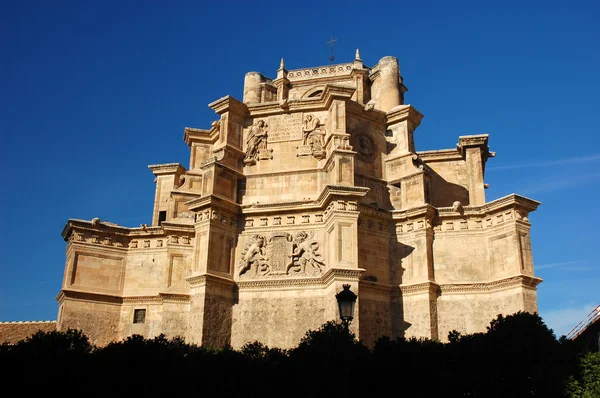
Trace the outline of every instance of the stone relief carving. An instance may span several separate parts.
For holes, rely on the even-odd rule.
[[[305,231],[300,231],[294,236],[288,233],[275,233],[268,239],[261,235],[253,235],[244,246],[238,266],[238,273],[241,278],[264,277],[317,275],[322,273],[325,266],[324,258],[319,251],[319,244],[313,237],[314,232],[310,234]]]
[[[266,239],[261,235],[254,235],[246,244],[242,252],[240,261],[238,265],[239,275],[243,275],[254,267],[255,275],[265,275],[269,273],[270,267],[265,250]]]
[[[272,149],[267,149],[268,125],[262,120],[258,120],[249,129],[246,141],[246,155],[244,159],[244,164],[249,165],[256,164],[257,160],[268,159],[272,159]]]
[[[303,135],[302,144],[298,149],[298,156],[313,156],[318,159],[323,159],[325,156],[324,144],[325,130],[324,124],[321,124],[320,119],[312,116],[313,115],[307,115],[304,121],[304,124],[302,128]]]
[[[303,274],[307,273],[307,268],[306,270],[307,265],[311,267],[308,272],[316,271],[320,274],[325,266],[323,256],[318,252],[319,248],[319,244],[308,235],[305,231],[301,231],[294,237],[293,241],[292,264],[287,268],[286,272],[288,275],[290,271]]]
[[[359,136],[359,140],[358,151],[362,154],[368,156],[372,155],[374,151],[374,146],[373,142],[370,137],[369,137],[365,135],[361,135]]]

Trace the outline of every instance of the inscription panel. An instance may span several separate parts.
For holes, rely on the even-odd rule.
[[[274,142],[298,140],[302,140],[302,114],[297,112],[296,114],[286,115],[278,115],[270,117],[268,122],[269,126],[268,142]]]

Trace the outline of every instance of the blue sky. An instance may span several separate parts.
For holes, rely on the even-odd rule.
[[[184,126],[207,128],[216,117],[206,104],[228,94],[241,99],[245,72],[258,71],[274,78],[282,56],[288,69],[329,64],[330,47],[325,43],[334,35],[336,62],[351,62],[358,47],[366,65],[374,65],[383,55],[397,56],[408,92],[405,99],[425,115],[415,135],[417,150],[453,148],[461,135],[488,133],[490,148],[498,155],[489,161],[486,176],[488,201],[515,192],[543,202],[530,217],[533,255],[537,275],[545,280],[538,288],[539,313],[558,335],[566,333],[600,302],[597,217],[594,204],[600,196],[600,128],[598,122],[600,82],[600,6],[595,2],[510,1],[496,2],[228,2],[206,5],[200,2],[114,1],[3,1],[0,6],[0,132],[2,136],[0,230],[0,321],[57,319],[56,301],[64,272],[65,246],[60,234],[68,218],[90,219],[96,217],[130,227],[151,222],[154,186],[149,164],[179,162],[188,166],[188,152],[182,136]]]

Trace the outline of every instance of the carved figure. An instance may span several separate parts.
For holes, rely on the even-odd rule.
[[[303,273],[305,272],[307,264],[321,272],[325,266],[322,255],[318,253],[319,245],[316,241],[310,239],[307,233],[301,230],[295,237],[293,241],[292,263],[287,268],[286,273],[289,273],[290,269],[294,267],[293,271]]]
[[[246,141],[246,154],[244,162],[254,164],[258,158],[258,154],[260,149],[266,149],[266,142],[268,134],[267,129],[268,125],[262,120],[259,120],[250,127],[248,135]]]
[[[260,235],[254,235],[246,244],[241,254],[241,259],[238,266],[240,277],[254,266],[257,273],[261,273],[264,275],[268,274],[270,270],[268,259],[265,254],[265,243],[266,241],[264,237]]]
[[[461,202],[459,201],[454,201],[452,207],[453,211],[457,212],[461,212],[463,211],[463,207]]]
[[[373,145],[369,138],[363,135],[362,134],[359,138],[359,151],[364,154],[367,155],[371,155],[373,152]]]
[[[319,152],[323,150],[324,140],[324,133],[318,118],[315,118],[311,115],[307,115],[304,123],[303,130],[303,145],[308,145],[313,152]]]

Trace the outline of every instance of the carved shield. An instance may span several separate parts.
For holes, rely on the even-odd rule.
[[[288,267],[292,264],[292,259],[293,245],[290,234],[285,233],[275,234],[270,238],[268,247],[269,251],[270,267],[270,275],[283,275],[287,274]]]

